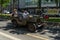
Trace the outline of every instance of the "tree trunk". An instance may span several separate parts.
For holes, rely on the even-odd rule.
[[[41,8],[41,0],[38,0],[38,7]]]
[[[60,6],[60,0],[59,1],[59,8]]]
[[[58,6],[58,0],[55,0],[56,6],[57,8]]]

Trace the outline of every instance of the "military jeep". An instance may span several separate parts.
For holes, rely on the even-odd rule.
[[[39,28],[42,29],[44,28],[44,23],[40,20],[40,16],[38,15],[30,15],[32,14],[28,15],[28,18],[26,19],[25,20],[22,16],[22,14],[18,14],[20,15],[13,15],[11,21],[14,27],[21,26],[26,26],[29,31],[34,32]]]

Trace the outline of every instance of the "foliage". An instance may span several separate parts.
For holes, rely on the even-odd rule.
[[[43,21],[54,22],[60,22],[60,18],[54,18],[50,17],[48,20],[46,20],[42,18],[40,19]]]
[[[0,5],[2,5],[2,7],[7,7],[8,4],[9,6],[10,0],[0,0]]]
[[[41,0],[38,0],[38,6],[41,7]]]
[[[11,18],[11,14],[1,14],[0,12],[0,18],[5,19],[10,19]]]

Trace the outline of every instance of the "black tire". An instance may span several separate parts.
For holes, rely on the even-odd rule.
[[[16,21],[14,21],[16,20],[12,21],[13,28],[14,26],[15,28],[19,26],[18,25]]]
[[[28,24],[28,30],[31,32],[35,32],[36,30],[36,26],[35,28],[34,24]]]

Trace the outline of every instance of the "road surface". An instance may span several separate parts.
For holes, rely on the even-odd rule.
[[[55,33],[53,32],[49,32],[52,31],[48,29],[47,33],[46,31],[45,34],[41,34],[40,31],[35,33],[33,33],[29,32],[26,28],[13,28],[13,27],[10,20],[6,21],[0,21],[0,40],[55,40],[55,39],[59,40],[60,37],[57,35],[59,35],[57,31],[56,33],[57,29],[56,29]],[[58,38],[55,37],[58,36]],[[54,28],[54,30],[55,30],[55,29]]]

